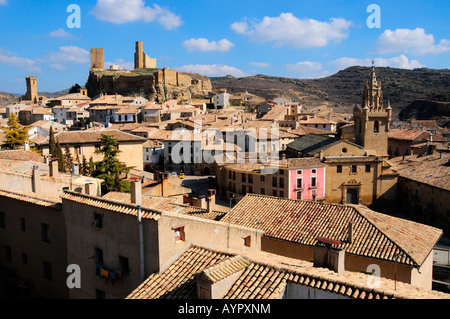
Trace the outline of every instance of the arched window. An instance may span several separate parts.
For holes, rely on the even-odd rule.
[[[379,121],[375,121],[374,124],[374,132],[379,132]]]

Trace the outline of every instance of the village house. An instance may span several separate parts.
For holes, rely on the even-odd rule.
[[[325,165],[317,158],[298,158],[294,159],[284,159],[270,165],[259,163],[243,163],[225,164],[223,168],[226,179],[219,182],[219,191],[226,188],[227,199],[235,199],[237,202],[247,194],[257,194],[296,199],[310,200],[314,201],[318,200],[322,201],[326,198],[325,190],[326,172]]]
[[[422,130],[410,129],[401,130],[391,131],[388,136],[388,153],[390,157],[405,156],[414,154],[413,147],[418,144],[426,143],[427,141],[430,142],[431,138],[431,133]]]
[[[141,137],[116,130],[104,130],[100,131],[66,131],[55,134],[55,136],[62,148],[68,147],[74,159],[79,158],[81,161],[84,156],[88,160],[92,157],[94,161],[99,161],[103,159],[103,154],[95,154],[96,151],[101,149],[101,141],[100,141],[102,134],[108,135],[118,141],[118,148],[120,152],[118,156],[119,161],[123,163],[128,167],[134,167],[143,171],[143,145],[146,140]],[[49,154],[49,138],[36,144],[44,156]]]
[[[426,223],[443,229],[446,231],[450,230],[450,217],[449,213],[450,191],[450,158],[449,153],[445,151],[441,151],[428,155],[412,155],[393,158],[389,160],[393,170],[399,174],[397,187],[398,191],[397,196],[398,200],[397,204],[409,217],[420,222]]]
[[[365,300],[388,299],[448,299],[450,295],[445,293],[423,289],[407,284],[400,284],[393,280],[382,278],[379,286],[371,285],[373,275],[357,272],[346,271],[340,275],[333,270],[322,267],[314,267],[314,263],[286,257],[271,253],[258,251],[221,250],[194,244],[187,248],[170,266],[162,272],[152,274],[126,297],[130,300],[159,299],[206,300],[204,299],[251,300],[298,299],[352,299]],[[251,304],[254,313],[267,313],[269,304],[257,303]],[[188,307],[195,307],[186,303],[185,314],[193,310]]]
[[[79,265],[83,269],[92,269],[81,276],[81,289],[71,289],[69,298],[82,299],[91,299],[100,298],[113,299],[124,298],[147,278],[151,274],[165,271],[192,243],[209,245],[221,249],[231,248],[246,250],[260,250],[261,231],[238,226],[232,226],[212,220],[206,221],[196,215],[216,215],[221,213],[174,203],[172,198],[144,195],[140,193],[140,182],[134,182],[131,193],[126,200],[121,193],[114,193],[104,198],[73,192],[66,192],[62,198],[62,203],[67,232],[67,263]]]
[[[219,221],[223,222],[263,230],[264,234],[261,241],[261,250],[288,257],[308,261],[315,261],[317,246],[325,245],[341,252],[336,258],[335,271],[339,269],[352,271],[367,271],[369,266],[375,264],[380,267],[380,276],[384,278],[393,279],[419,287],[427,289],[432,288],[433,249],[443,233],[441,229],[375,212],[363,206],[353,205],[349,206],[297,200],[261,195],[248,194],[228,213]],[[340,262],[336,260],[343,258]]]

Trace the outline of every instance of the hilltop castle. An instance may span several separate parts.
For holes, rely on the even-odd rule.
[[[139,41],[136,41],[136,48],[134,56],[134,61],[135,69],[142,69],[146,68],[155,69],[157,68],[157,62],[156,58],[150,58],[143,50],[143,42]],[[90,52],[90,56],[91,62],[90,70],[96,69],[101,70],[105,69],[104,60],[104,48],[91,48]]]

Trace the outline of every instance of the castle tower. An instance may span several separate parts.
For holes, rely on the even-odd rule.
[[[383,107],[383,97],[382,93],[381,82],[377,80],[374,66],[372,66],[369,82],[368,80],[364,87],[361,108],[355,107],[354,112],[355,142],[363,147],[371,154],[386,157],[388,156],[388,136],[392,113],[392,109],[389,102],[386,108]]]
[[[143,48],[143,42],[139,41],[136,41],[135,62],[135,69],[150,68],[156,68],[156,60],[155,58],[151,59],[148,55],[144,53]]]
[[[38,103],[38,99],[37,82],[37,77],[31,76],[30,77],[26,77],[26,81],[27,91],[25,95],[25,100],[30,101],[31,101],[34,103]]]
[[[104,69],[104,48],[91,48],[90,51],[91,65],[90,69]]]

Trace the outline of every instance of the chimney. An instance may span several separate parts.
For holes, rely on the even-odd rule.
[[[140,206],[142,206],[142,191],[141,182],[139,181],[135,181],[131,182],[131,203]]]
[[[348,243],[352,244],[353,242],[354,228],[353,230],[354,223],[352,220],[350,223],[349,221],[348,230]]]
[[[169,177],[168,173],[163,173],[161,177],[161,196],[170,196],[170,190]]]
[[[207,193],[208,194],[207,203],[207,209],[208,213],[210,213],[215,209],[216,199],[216,190],[214,189],[209,189]]]
[[[58,163],[58,159],[56,158],[51,158],[49,161],[49,171],[50,177],[52,177],[57,178],[59,173]]]
[[[95,196],[97,195],[95,189],[95,184],[93,183],[86,183],[85,186],[85,193],[86,195]]]
[[[33,166],[32,177],[32,191],[37,194],[41,193],[41,180],[40,175],[39,166]]]
[[[314,267],[318,267],[327,268],[334,271],[339,275],[343,275],[345,268],[345,250],[332,247],[335,246],[339,246],[342,242],[325,238],[318,237],[317,239],[318,243],[314,246]]]
[[[72,165],[72,175],[78,176],[80,175],[79,164],[78,162],[73,162]]]

